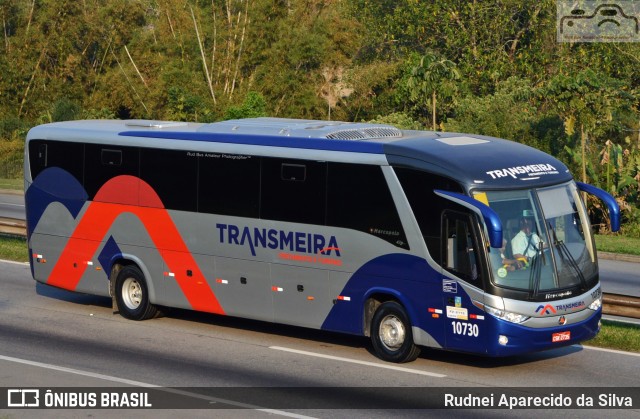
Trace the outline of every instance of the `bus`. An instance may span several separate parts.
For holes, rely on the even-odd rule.
[[[412,362],[424,347],[500,357],[571,345],[596,336],[600,327],[602,296],[596,250],[582,193],[594,195],[605,204],[613,231],[619,229],[620,211],[613,196],[590,185],[575,181],[565,165],[546,153],[512,141],[470,134],[402,130],[381,124],[266,118],[256,118],[203,124],[146,120],[69,121],[36,126],[27,133],[25,152],[25,197],[31,273],[35,281],[67,290],[112,298],[114,310],[133,321],[153,318],[166,306],[370,337],[375,354],[386,362]]]

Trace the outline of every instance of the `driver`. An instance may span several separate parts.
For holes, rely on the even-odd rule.
[[[521,260],[507,258],[506,253],[507,240],[503,239],[502,247],[498,253],[492,249],[491,255],[492,261],[493,266],[496,271],[497,275],[501,278],[505,278],[509,272],[521,269],[525,267],[525,263]]]
[[[539,247],[540,239],[536,233],[532,231],[534,224],[534,220],[530,211],[525,210],[519,224],[521,229],[511,241],[511,246],[514,259],[524,259],[529,262],[531,258],[537,255],[537,251]]]

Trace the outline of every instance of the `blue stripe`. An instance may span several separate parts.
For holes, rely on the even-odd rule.
[[[267,136],[263,135],[229,134],[213,133],[191,132],[161,131],[125,131],[119,133],[120,136],[153,138],[209,142],[234,144],[267,146],[291,148],[336,151],[376,154],[384,154],[383,149],[383,144],[356,140],[338,140],[311,138]]]

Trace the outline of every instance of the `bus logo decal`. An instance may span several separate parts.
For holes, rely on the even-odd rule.
[[[338,247],[325,247],[325,248],[320,250],[318,253],[325,255],[327,255],[333,250],[336,251],[336,255],[339,256],[340,248]],[[329,253],[327,253],[328,251]]]
[[[571,310],[578,309],[585,307],[586,305],[585,301],[579,301],[571,303],[556,305],[556,309],[561,310],[567,311]]]
[[[554,314],[556,313],[556,310],[552,305],[548,304],[544,306],[543,305],[539,305],[535,312],[538,313],[545,315]]]
[[[335,236],[330,236],[328,240],[324,235],[320,234],[279,230],[244,226],[241,228],[235,225],[229,224],[217,223],[216,228],[219,233],[219,242],[222,244],[231,244],[241,246],[248,246],[252,256],[256,256],[256,248],[260,248],[276,250],[286,250],[293,252],[312,254],[322,254],[326,256],[331,256],[334,251],[336,257],[341,257],[341,253]]]
[[[486,172],[493,179],[495,179],[510,176],[515,179],[518,179],[518,175],[536,176],[543,175],[550,175],[559,174],[558,170],[552,165],[542,163],[544,164],[536,164],[499,169]]]

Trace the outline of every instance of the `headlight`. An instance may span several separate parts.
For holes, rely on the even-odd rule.
[[[588,308],[594,311],[595,311],[599,310],[602,306],[602,299],[603,298],[599,297],[590,304]]]
[[[526,316],[524,315],[497,309],[486,305],[484,307],[485,311],[495,317],[509,322],[518,324],[522,323],[530,318],[530,316]]]

